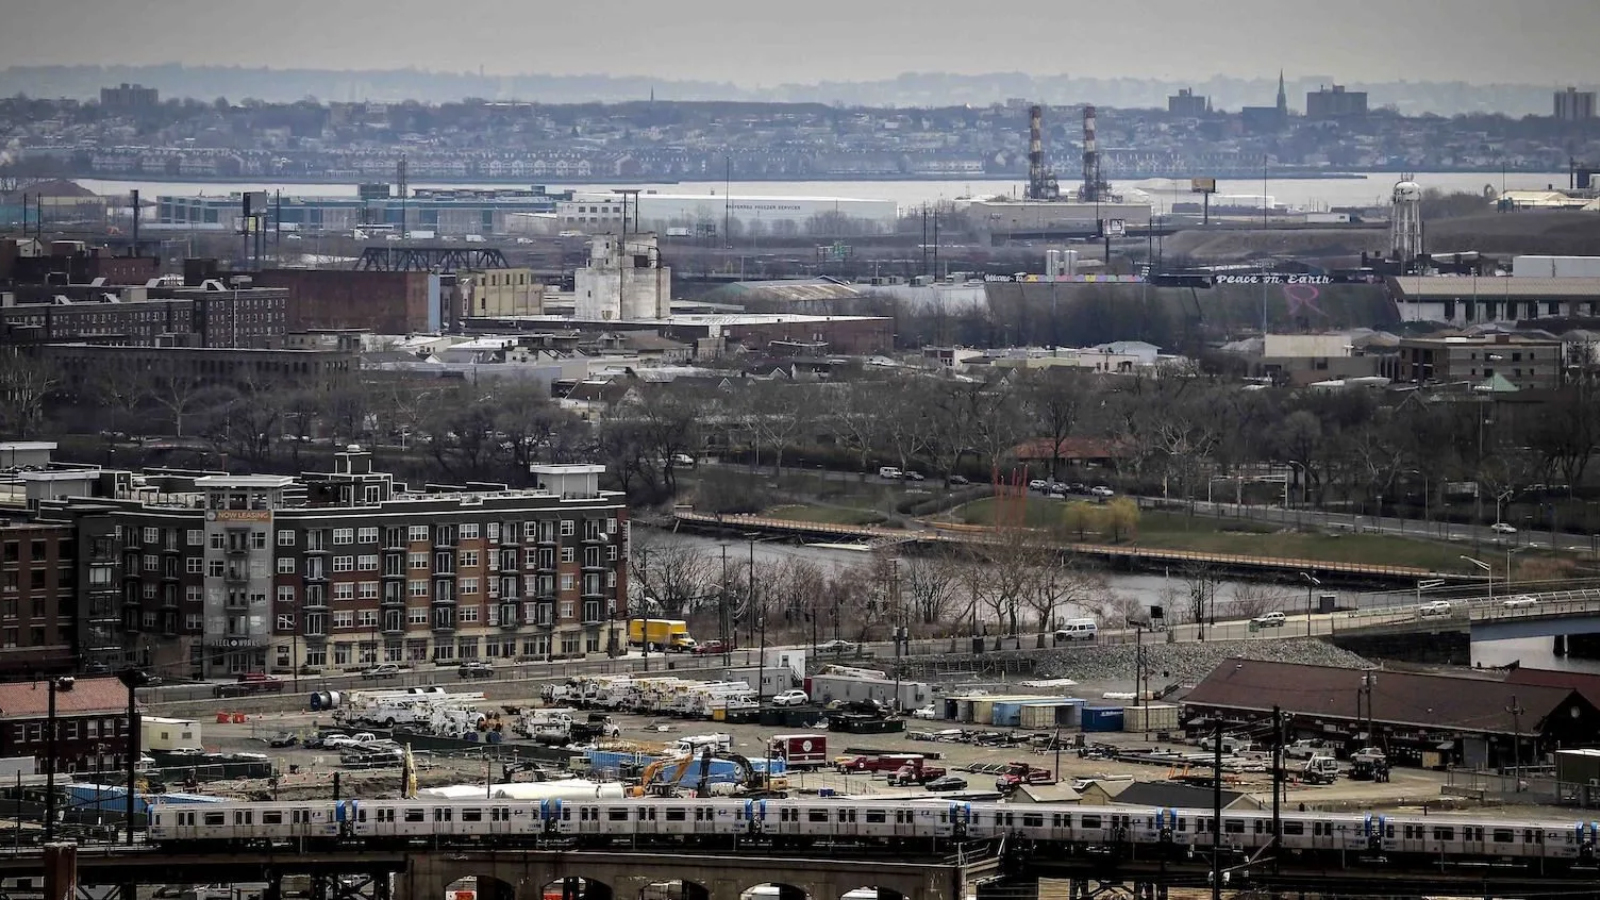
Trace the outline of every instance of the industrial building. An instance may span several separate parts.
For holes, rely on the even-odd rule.
[[[835,197],[806,197],[700,194],[666,194],[644,191],[637,194],[637,208],[631,199],[626,202],[630,228],[677,237],[722,235],[726,231],[743,234],[788,236],[885,233],[894,231],[898,210],[894,201]],[[622,230],[623,194],[580,194],[555,204],[557,220],[562,228],[596,234]]]
[[[444,321],[444,289],[442,275],[425,271],[381,271],[350,269],[265,269],[255,276],[257,285],[285,288],[288,294],[286,330],[293,332],[317,329],[366,328],[378,333],[395,334],[440,331]]]
[[[671,268],[662,265],[655,234],[628,233],[621,236],[603,235],[592,238],[588,265],[576,270],[574,277],[575,317],[579,319],[606,322],[662,319],[670,315],[671,287]]]
[[[1600,711],[1575,688],[1506,683],[1481,677],[1433,675],[1235,659],[1225,660],[1180,702],[1189,729],[1208,729],[1219,719],[1230,730],[1266,735],[1274,708],[1285,713],[1287,738],[1322,738],[1352,750],[1367,746],[1383,747],[1391,758],[1408,765],[1494,767],[1530,763],[1559,748],[1588,745],[1600,724]]]
[[[1396,380],[1404,383],[1446,385],[1465,383],[1480,391],[1501,392],[1508,390],[1553,390],[1563,383],[1565,371],[1564,345],[1558,340],[1539,340],[1504,334],[1474,337],[1456,336],[1437,338],[1401,338],[1398,349]]]
[[[82,553],[78,561],[80,651],[84,662],[119,666],[130,662],[206,678],[256,671],[337,671],[387,662],[418,665],[473,660],[575,658],[618,650],[626,607],[628,524],[624,497],[598,489],[599,466],[534,466],[537,489],[509,489],[498,484],[415,490],[372,468],[370,453],[354,446],[337,454],[334,472],[298,476],[105,472],[100,495],[50,498],[39,502],[41,521],[68,525]]]
[[[269,198],[262,226],[264,230],[307,231],[350,232],[357,229],[422,231],[458,236],[509,232],[508,217],[554,211],[559,198],[567,194],[546,194],[541,187],[528,190],[500,189],[412,189],[407,197],[395,195],[383,184],[376,190],[364,189],[361,196],[287,196]],[[245,194],[236,192],[225,197],[157,196],[155,221],[148,225],[156,229],[234,231],[240,226]]]
[[[968,219],[982,241],[1035,240],[1098,236],[1104,228],[1114,230],[1118,221],[1124,229],[1143,229],[1149,226],[1152,214],[1150,205],[1137,203],[1012,200],[980,200],[968,205]]]
[[[288,324],[288,290],[258,287],[233,288],[213,279],[197,287],[165,287],[74,285],[17,288],[0,294],[0,340],[12,343],[91,341],[143,347],[268,348],[280,345]]]
[[[1388,278],[1386,282],[1401,319],[1468,325],[1491,322],[1511,322],[1542,317],[1592,317],[1600,315],[1600,277],[1577,275],[1571,277],[1519,276],[1510,277],[1444,276],[1397,276]],[[1538,269],[1536,263],[1524,267]]]

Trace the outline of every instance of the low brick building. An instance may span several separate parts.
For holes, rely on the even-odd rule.
[[[56,771],[61,773],[121,769],[128,747],[127,689],[116,677],[76,678],[70,690],[58,690],[56,696]],[[0,758],[33,757],[38,760],[36,772],[46,772],[49,685],[45,679],[0,684]]]
[[[402,334],[437,331],[440,327],[440,276],[420,271],[381,271],[334,269],[268,269],[257,274],[255,283],[259,286],[287,288],[289,292],[287,326],[289,331],[360,328],[383,334]]]

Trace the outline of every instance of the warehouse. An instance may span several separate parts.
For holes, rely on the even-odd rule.
[[[1429,675],[1235,659],[1226,660],[1181,700],[1184,721],[1191,732],[1209,729],[1219,718],[1228,730],[1267,738],[1274,707],[1286,715],[1286,739],[1323,738],[1348,751],[1377,745],[1401,765],[1501,767],[1532,763],[1559,748],[1591,744],[1600,725],[1600,709],[1571,687],[1516,684],[1470,676]]]
[[[651,231],[669,237],[714,237],[726,231],[735,236],[863,235],[894,232],[898,208],[893,201],[842,197],[667,194],[646,191],[638,194],[637,207],[629,199],[626,209],[630,230]],[[562,229],[598,233],[616,232],[621,226],[624,207],[622,194],[607,193],[576,196],[556,203],[556,215]]]

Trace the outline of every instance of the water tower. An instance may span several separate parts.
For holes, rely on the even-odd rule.
[[[1421,213],[1422,188],[1407,176],[1403,176],[1403,180],[1395,185],[1392,194],[1391,225],[1391,256],[1404,267],[1414,262],[1423,252],[1423,227]]]

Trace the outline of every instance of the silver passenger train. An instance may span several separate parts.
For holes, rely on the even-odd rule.
[[[832,798],[800,798],[767,800],[638,798],[581,800],[368,800],[225,803],[153,806],[148,839],[173,850],[216,850],[279,845],[389,848],[393,847],[483,845],[568,847],[727,846],[803,849],[810,846],[881,846],[940,849],[962,841],[1006,837],[1022,846],[1067,853],[1127,851],[1140,856],[1210,847],[1213,839],[1211,809],[1142,809],[1134,807],[962,802],[948,799],[863,801]],[[1591,865],[1597,861],[1600,821],[1553,820],[1492,820],[1436,815],[1334,814],[1285,811],[1281,816],[1283,849],[1294,854],[1412,856],[1451,861],[1487,860]],[[1221,845],[1244,852],[1265,848],[1271,844],[1272,817],[1269,811],[1229,811],[1221,815]]]

